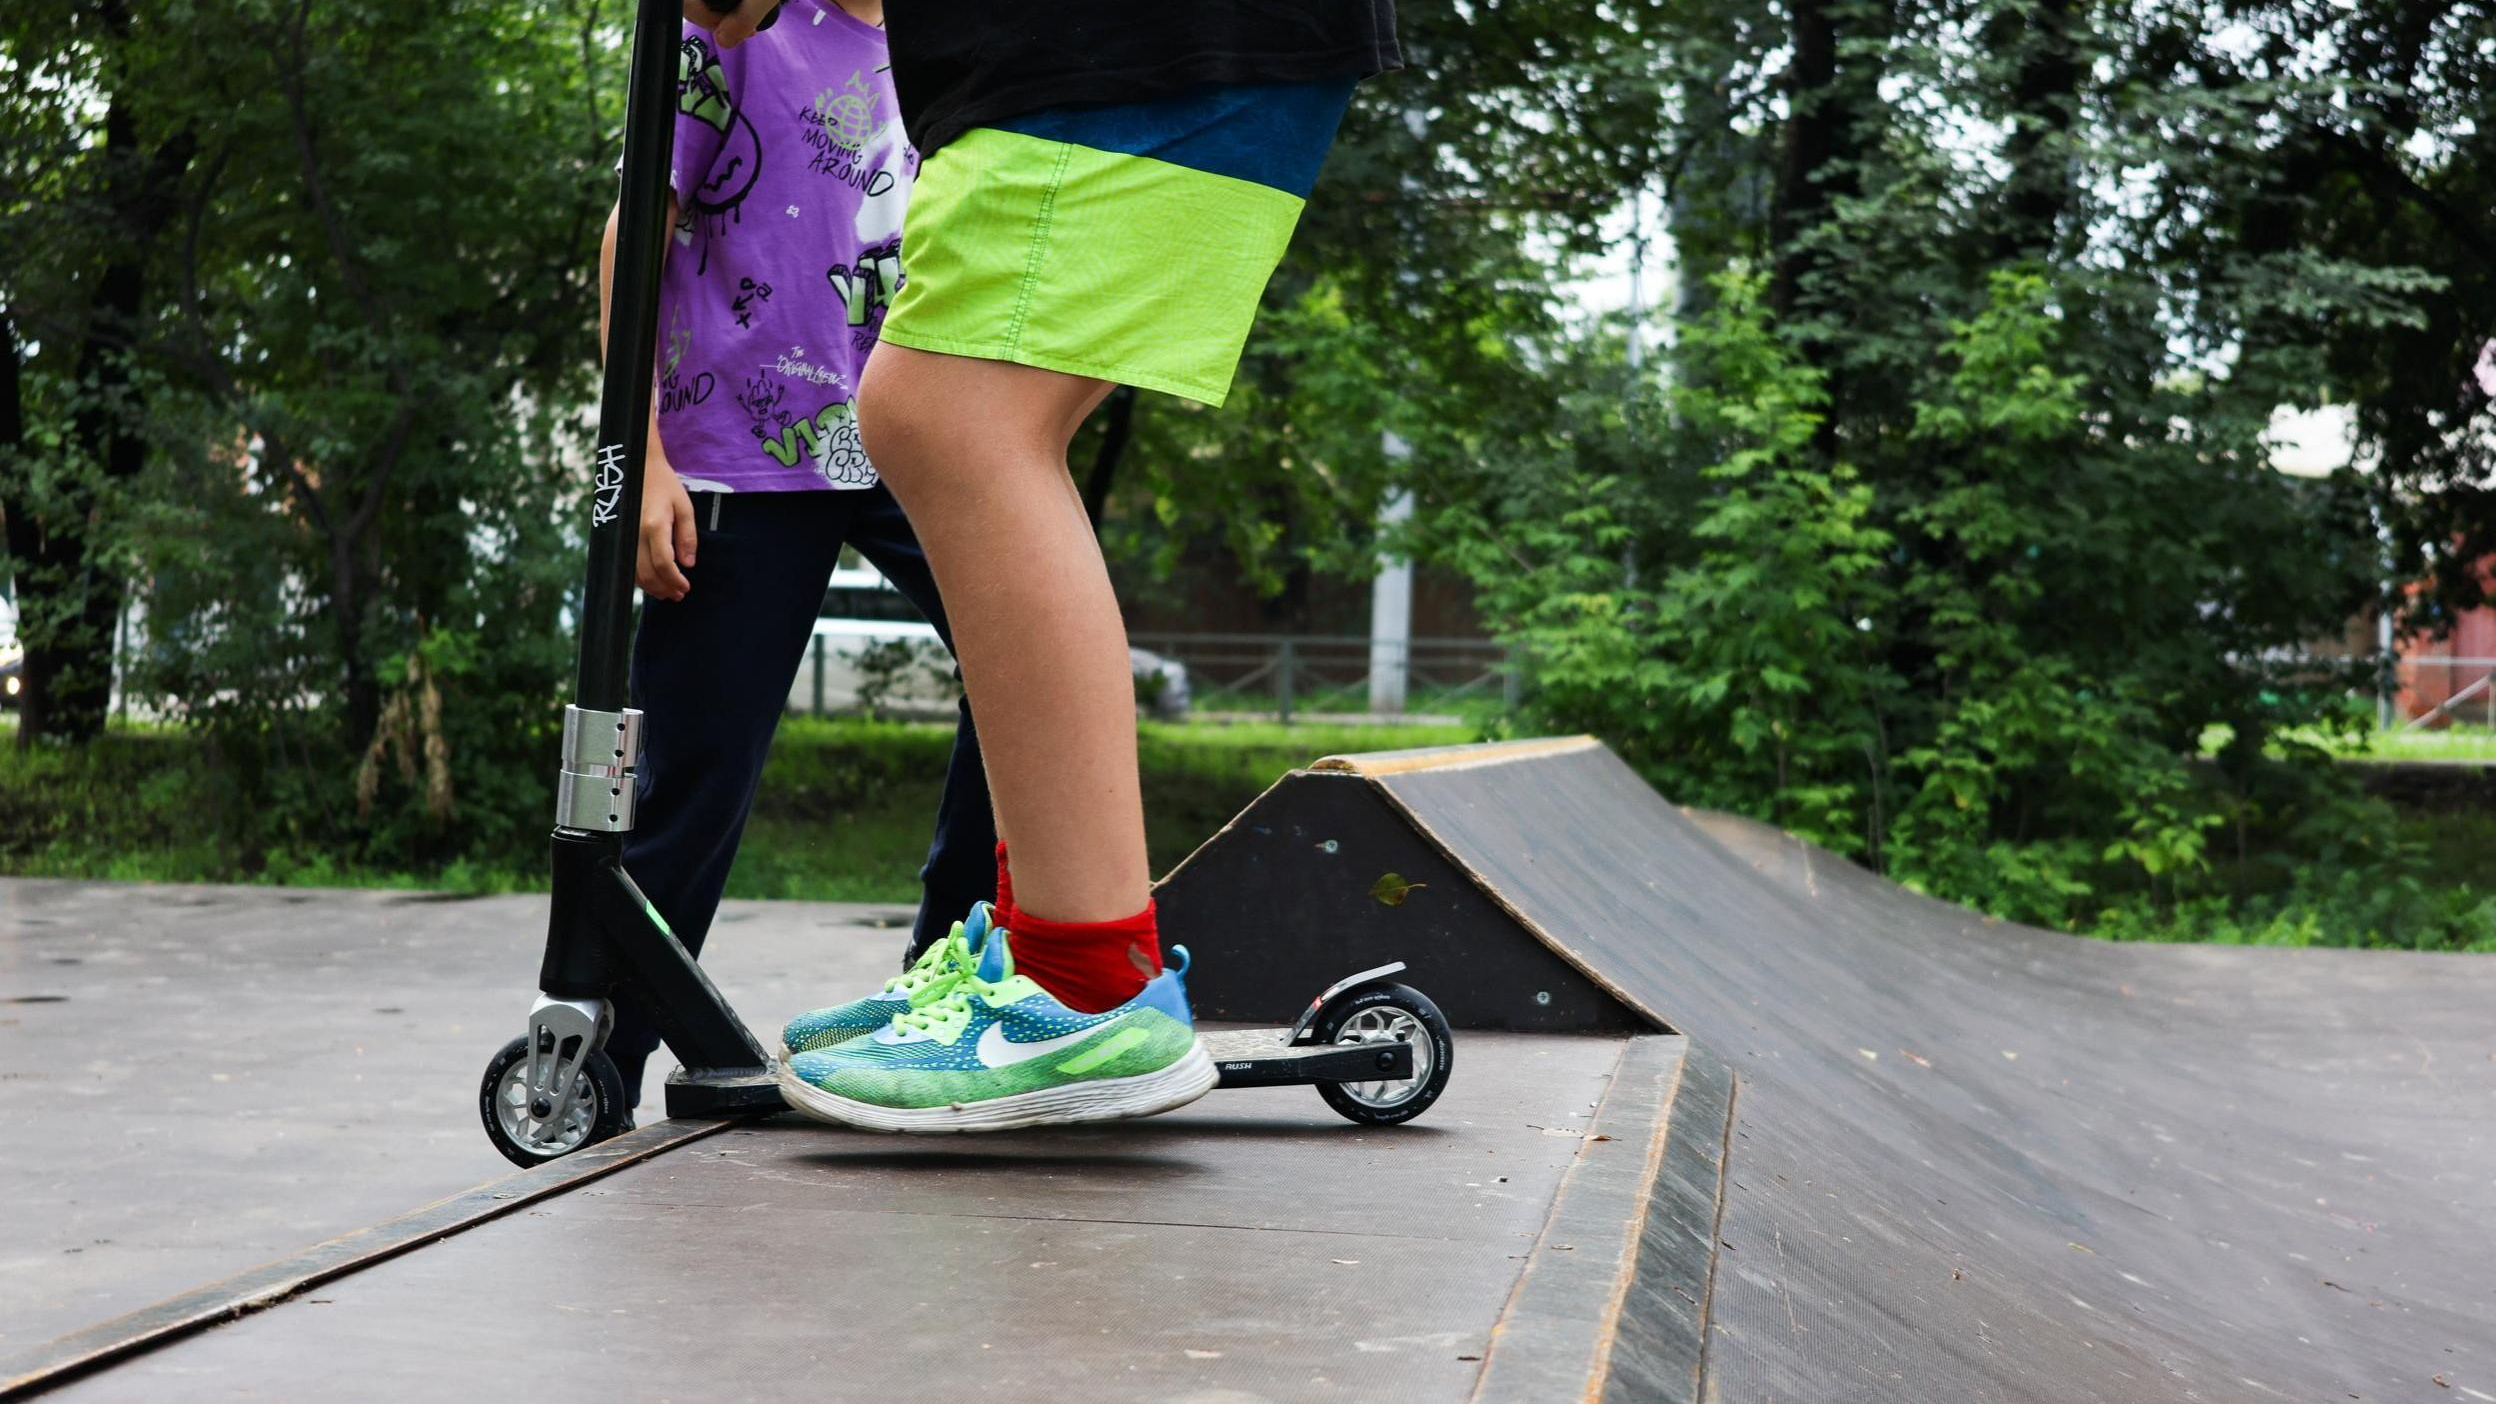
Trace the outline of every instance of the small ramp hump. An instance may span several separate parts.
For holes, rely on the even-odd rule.
[[[1671,1031],[1659,1008],[1606,976],[1607,961],[1592,958],[1585,903],[1560,900],[1571,883],[1593,884],[1582,897],[1610,915],[1629,916],[1638,877],[1605,867],[1608,858],[1637,851],[1636,813],[1589,816],[1617,823],[1597,850],[1574,852],[1503,824],[1501,814],[1473,812],[1479,797],[1519,786],[1539,791],[1566,780],[1570,757],[1616,760],[1591,738],[1577,737],[1329,757],[1287,775],[1163,879],[1156,896],[1167,929],[1184,934],[1200,959],[1190,973],[1190,994],[1204,1018],[1288,1022],[1312,996],[1307,971],[1363,969],[1399,959],[1459,1028],[1616,1033]],[[1671,810],[1632,774],[1629,785],[1589,799]]]
[[[2496,959],[2392,952],[2120,945],[2000,923],[1914,893],[1761,824],[1675,808],[1598,742],[1572,738],[1329,759],[1288,776],[1169,876],[1162,906],[1203,956],[1192,985],[1231,1017],[1284,1018],[1308,993],[1268,975],[1401,958],[1460,1026],[1568,1030],[1670,1029],[1728,1068],[1737,1086],[1697,1387],[1707,1400],[2011,1401],[2496,1399],[2496,1061]]]

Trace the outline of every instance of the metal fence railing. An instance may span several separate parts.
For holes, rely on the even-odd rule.
[[[1369,682],[1374,665],[1403,663],[1406,681],[1406,710],[1423,712],[1485,702],[1512,711],[1518,700],[1520,676],[1508,647],[1480,639],[1418,638],[1402,642],[1374,641],[1366,636],[1164,632],[1131,634],[1131,643],[1187,666],[1195,711],[1271,709],[1285,723],[1301,712],[1369,712]]]
[[[2402,731],[2473,722],[2496,729],[2496,657],[2418,655],[2400,658],[2394,672],[2396,706],[2392,709],[2396,723]]]

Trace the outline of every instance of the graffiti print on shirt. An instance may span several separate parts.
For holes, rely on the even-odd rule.
[[[672,415],[708,401],[716,387],[716,377],[709,371],[699,371],[688,377],[684,372],[685,357],[691,348],[692,332],[686,324],[685,310],[681,302],[671,306],[669,325],[661,351],[658,393],[660,414]]]
[[[679,113],[704,122],[723,134],[729,130],[734,113],[734,106],[724,73],[711,46],[697,37],[687,36],[680,41],[678,99]]]
[[[768,369],[749,378],[736,400],[749,416],[751,431],[763,452],[784,469],[807,465],[827,484],[834,487],[867,487],[877,482],[877,475],[862,446],[852,401],[846,397],[826,403],[809,416],[788,409],[791,384]],[[774,369],[819,386],[828,383],[846,394],[844,378],[802,362],[803,348],[791,348],[801,359],[794,361],[784,353]]]
[[[658,410],[680,475],[733,490],[782,491],[866,487],[877,481],[855,425],[856,382],[902,280],[900,261],[907,198],[918,162],[900,119],[882,37],[852,24],[781,25],[765,41],[737,50],[719,50],[696,25],[681,30],[675,127],[678,221],[661,275],[667,316],[656,366]]]
[[[877,476],[862,447],[853,402],[845,400],[827,403],[812,416],[791,418],[776,439],[767,438],[762,446],[782,467],[794,467],[802,460],[812,463],[817,473],[830,485],[838,487],[862,487],[874,484]]]
[[[731,301],[731,312],[738,327],[748,329],[753,326],[753,318],[761,309],[761,305],[772,297],[772,287],[767,283],[758,281],[750,277],[739,278],[739,292]]]
[[[880,113],[885,101],[862,72],[854,72],[844,84],[825,89],[795,114],[802,141],[809,148],[808,169],[818,174],[832,176],[872,199],[891,192],[897,183],[893,158],[907,147],[899,115]]]
[[[833,264],[827,271],[827,280],[841,301],[857,350],[867,350],[873,345],[885,311],[902,284],[901,242],[897,237],[884,244],[861,252],[855,265]]]
[[[687,36],[680,45],[679,111],[722,132],[725,141],[699,184],[689,192],[679,223],[701,249],[697,273],[708,271],[709,241],[724,234],[741,219],[740,208],[761,177],[764,155],[758,131],[735,102],[715,53],[701,40]]]

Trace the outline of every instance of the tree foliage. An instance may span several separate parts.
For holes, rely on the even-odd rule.
[[[1076,450],[1083,490],[1130,570],[1163,569],[1217,541],[1286,627],[1387,543],[1465,570],[1497,628],[1528,647],[1539,721],[1602,731],[1681,798],[1765,815],[1934,890],[2040,920],[2081,921],[2126,885],[2187,905],[2234,881],[2265,839],[2344,872],[2390,860],[2384,828],[2297,760],[2367,679],[2316,652],[2400,579],[2424,580],[2410,623],[2430,628],[2479,598],[2496,532],[2486,340],[2496,323],[2495,9],[2422,0],[1404,0],[1408,70],[1362,87],[1223,410],[1123,397]],[[141,689],[216,740],[241,822],[411,853],[508,841],[536,822],[573,565],[576,430],[595,338],[589,271],[619,113],[621,17],[592,0],[77,1],[0,20],[0,516],[43,695],[20,737],[92,735],[125,586],[148,617]],[[1584,310],[1581,275],[1651,229],[1653,196],[1668,213],[1675,284],[1665,336]],[[2296,481],[2271,469],[2274,415],[2328,404],[2353,412],[2360,472]],[[1381,543],[1379,504],[1409,489],[1422,506],[1407,537]]]
[[[1437,484],[1443,534],[1535,659],[1546,718],[1628,739],[1671,793],[1768,816],[1930,889],[2032,920],[2081,922],[2129,887],[2172,901],[2248,877],[2233,857],[2266,831],[2313,856],[2315,813],[2334,813],[2349,844],[2333,862],[2396,863],[2381,817],[2359,826],[2315,770],[2279,773],[2314,734],[2346,726],[2365,671],[2327,655],[2384,589],[2376,522],[2393,527],[2397,571],[2436,582],[2431,603],[2471,599],[2482,538],[2489,412],[2472,368],[2488,331],[2486,263],[2469,255],[2487,89],[2446,86],[2476,74],[2496,33],[2481,6],[1882,4],[1795,0],[1726,10],[1667,46],[1670,198],[1686,278],[1670,386],[1650,411],[1639,393],[1570,400],[1549,436],[1473,450]],[[2276,411],[2354,404],[2361,473],[2303,482],[2270,467]],[[2230,738],[2214,766],[2199,759],[2209,736]]]
[[[118,15],[106,0],[102,17],[11,21],[17,99],[46,117],[44,149],[18,149],[5,283],[32,452],[10,454],[10,480],[37,500],[10,520],[79,525],[102,575],[139,581],[150,649],[130,666],[132,694],[208,730],[225,758],[238,819],[404,852],[510,840],[539,816],[543,743],[565,650],[558,632],[570,579],[562,520],[577,488],[566,462],[593,346],[592,259],[616,116],[613,26],[593,3],[503,6],[476,0],[261,0]],[[146,231],[121,228],[99,248],[77,237],[130,178],[132,162],[147,168]],[[21,597],[45,594],[20,564]]]

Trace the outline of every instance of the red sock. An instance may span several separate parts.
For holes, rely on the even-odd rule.
[[[999,924],[1006,926],[1010,931],[1014,926],[1014,909],[1006,843],[1001,840],[996,846],[996,861],[997,865],[995,907]]]
[[[1127,918],[1105,922],[1057,923],[1017,911],[1010,926],[1014,967],[1073,1010],[1090,1013],[1104,1012],[1134,997],[1162,969],[1155,907],[1149,903],[1141,912]]]

